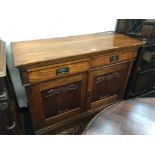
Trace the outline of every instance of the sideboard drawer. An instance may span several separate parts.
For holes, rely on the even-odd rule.
[[[28,69],[26,75],[27,73],[27,79],[29,84],[32,84],[43,81],[60,77],[68,75],[72,75],[72,74],[84,72],[88,70],[89,68],[89,61],[88,61],[89,59],[86,60],[76,61],[65,63],[60,63],[62,64],[48,66],[35,68],[31,69]]]
[[[137,54],[137,52],[133,50],[129,51],[124,51],[116,53],[112,53],[102,56],[98,56],[94,57],[92,61],[91,62],[91,67],[96,67],[105,65],[112,64],[118,62],[116,63],[120,62],[130,60],[135,58]]]

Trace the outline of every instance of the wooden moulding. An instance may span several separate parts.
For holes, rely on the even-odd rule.
[[[101,54],[99,53],[105,54],[113,50],[117,51],[118,49],[121,50],[127,49],[131,47],[135,48],[140,46],[143,45],[143,42],[134,39],[118,33],[112,32],[104,32],[100,33],[97,33],[84,35],[67,37],[49,39],[45,39],[29,41],[24,41],[11,43],[12,50],[13,54],[14,62],[15,67],[20,68],[29,68],[47,65],[48,64],[54,64],[72,60],[84,58],[88,58],[91,55]]]

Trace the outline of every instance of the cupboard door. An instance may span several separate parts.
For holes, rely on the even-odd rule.
[[[138,72],[136,78],[134,82],[134,86],[132,92],[132,96],[138,95],[143,93],[148,92],[146,91],[150,88],[149,87],[151,80],[152,73],[152,69],[150,70],[149,70]]]
[[[79,75],[64,77],[66,78],[57,79],[31,86],[27,92],[31,92],[31,94],[29,94],[31,114],[32,114],[33,122],[34,129],[36,130],[40,129],[44,127],[66,119],[79,114],[84,111],[85,107],[85,101],[86,87],[87,75],[85,74],[79,74]]]
[[[155,89],[155,69],[153,69],[150,82],[150,88],[151,90]]]
[[[97,107],[102,106],[106,104],[111,103],[122,98],[126,84],[128,76],[128,70],[130,66],[131,68],[131,63],[125,63],[123,64],[113,65],[110,67],[98,69],[91,71],[90,71],[89,75],[88,94],[87,103],[87,107],[88,109],[92,109]]]

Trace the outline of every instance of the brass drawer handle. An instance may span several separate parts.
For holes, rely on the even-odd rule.
[[[110,64],[111,63],[119,61],[119,55],[115,55],[111,56],[109,62],[110,60]]]
[[[60,75],[69,73],[69,67],[64,67],[66,68],[62,68],[56,69],[56,75]]]

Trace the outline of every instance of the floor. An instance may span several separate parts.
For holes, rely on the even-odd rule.
[[[27,135],[31,135],[33,134],[32,123],[29,110],[27,107],[23,107],[25,108],[21,108],[20,112],[21,114],[22,121],[24,128],[24,133]],[[78,129],[78,126],[77,128],[71,129],[70,132],[62,133],[63,134],[71,135],[76,134],[81,134],[81,132],[82,128]],[[149,93],[144,95],[138,96],[139,97],[155,97],[155,91],[153,91]],[[83,126],[83,130],[84,128],[86,126]]]

